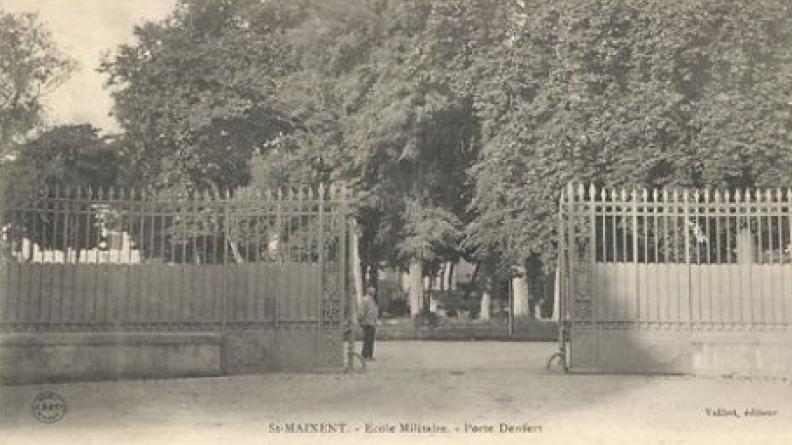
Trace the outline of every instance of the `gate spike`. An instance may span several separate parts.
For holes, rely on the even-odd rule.
[[[649,197],[648,189],[644,187],[645,188],[642,188],[641,196],[642,202],[646,203],[647,201],[648,203],[648,195]]]
[[[724,202],[728,203],[731,202],[731,191],[727,188],[724,192]]]
[[[652,191],[652,197],[654,202],[656,203],[658,202],[659,194],[660,194],[658,189],[657,188],[653,188]]]
[[[718,203],[721,201],[721,196],[720,189],[715,189],[714,194],[714,200],[717,204]]]
[[[786,193],[786,200],[789,204],[790,201],[792,201],[792,188],[787,188]]]
[[[694,189],[693,195],[693,199],[695,203],[698,203],[700,201],[701,195],[700,190],[698,189]]]
[[[734,198],[737,203],[744,201],[742,199],[742,194],[740,189],[738,189],[735,191]]]
[[[324,198],[325,192],[325,188],[323,183],[320,183],[318,189],[318,200],[323,200]]]
[[[607,191],[605,187],[603,187],[600,189],[600,193],[601,201],[604,202],[605,202],[607,198]]]
[[[708,188],[704,189],[704,199],[705,203],[709,203],[710,201],[710,190],[711,189]]]
[[[580,201],[584,201],[585,199],[585,189],[581,181],[580,183],[577,183],[577,194]]]
[[[594,183],[592,182],[591,181],[589,188],[589,198],[592,202],[595,201],[596,201],[597,189]]]
[[[766,202],[771,203],[769,202],[773,202],[772,192],[770,188],[766,189]]]

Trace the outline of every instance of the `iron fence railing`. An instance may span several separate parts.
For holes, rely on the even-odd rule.
[[[792,322],[792,190],[784,189],[726,191],[712,190],[633,190],[599,189],[593,186],[570,185],[561,196],[561,226],[560,236],[562,269],[565,279],[561,286],[565,301],[565,319],[580,323],[605,323],[630,325],[675,324],[689,327],[718,326],[723,328],[790,329]]]
[[[347,266],[347,216],[350,191],[342,186],[294,187],[272,191],[248,188],[229,192],[208,191],[190,194],[157,193],[151,190],[115,190],[65,189],[41,190],[33,195],[16,195],[2,203],[0,229],[0,328],[6,331],[55,331],[220,329],[235,326],[320,323],[340,327]]]

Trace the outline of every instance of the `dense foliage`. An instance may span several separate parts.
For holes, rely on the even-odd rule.
[[[64,125],[45,131],[37,137],[19,147],[17,155],[5,165],[6,173],[3,178],[9,186],[0,197],[8,207],[18,209],[14,214],[5,214],[5,229],[19,242],[24,237],[34,242],[42,249],[90,249],[95,247],[101,238],[97,235],[99,216],[87,200],[70,204],[67,212],[58,211],[51,200],[40,199],[64,196],[88,198],[88,191],[106,190],[122,183],[120,179],[123,168],[116,143],[112,138],[100,136],[98,129],[88,125]]]
[[[42,97],[66,78],[75,64],[58,51],[49,32],[43,28],[35,14],[15,14],[4,11],[0,4],[0,163],[10,152],[11,144],[22,142],[27,135],[42,124],[43,114]]]
[[[614,0],[566,1],[543,2],[525,10],[524,19],[504,48],[490,53],[478,62],[489,81],[479,85],[477,107],[485,133],[482,154],[471,172],[476,188],[473,204],[479,215],[469,229],[470,241],[485,251],[498,250],[516,262],[528,255],[554,256],[553,235],[559,190],[570,180],[613,186],[663,187],[668,186],[728,187],[787,186],[792,183],[791,115],[792,11],[787,2],[770,0],[757,2]]]
[[[483,264],[482,273],[491,276],[517,265],[532,274],[553,264],[557,204],[560,190],[571,180],[611,186],[654,187],[677,186],[722,187],[792,186],[792,10],[786,0],[725,1],[719,0],[297,0],[182,0],[164,21],[145,23],[135,29],[136,42],[119,47],[101,66],[115,99],[115,114],[123,130],[120,161],[129,185],[145,184],[176,191],[244,186],[277,187],[291,183],[347,182],[357,190],[356,213],[361,224],[363,261],[368,264],[420,262],[428,272],[441,262],[464,258]],[[46,85],[69,65],[53,55],[31,79]],[[2,116],[27,116],[4,106]],[[30,127],[25,119],[15,124],[16,133]],[[51,52],[45,43],[35,51]]]

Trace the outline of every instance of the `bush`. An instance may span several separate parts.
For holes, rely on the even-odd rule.
[[[410,313],[409,305],[407,303],[406,299],[395,299],[390,301],[390,303],[384,311],[385,315],[389,317],[399,317],[408,316]]]
[[[459,289],[434,292],[432,293],[438,301],[439,310],[444,310],[448,317],[458,317],[464,313],[469,313],[472,319],[479,313],[479,306],[480,292],[472,292],[468,298],[466,287],[460,287]]]
[[[408,295],[400,288],[399,283],[391,280],[383,280],[378,283],[377,291],[379,307],[384,316],[389,317],[399,317],[409,313],[409,308],[407,303]]]
[[[420,311],[416,320],[420,324],[427,325],[433,327],[438,326],[440,320],[437,314],[429,311],[422,310]]]

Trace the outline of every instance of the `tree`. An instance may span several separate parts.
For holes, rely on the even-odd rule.
[[[125,133],[130,152],[131,167],[142,182],[162,188],[186,186],[192,189],[209,187],[232,188],[248,183],[251,157],[279,134],[293,129],[295,124],[282,103],[280,77],[289,70],[288,46],[283,37],[283,31],[301,18],[301,2],[238,0],[180,0],[172,14],[162,22],[149,22],[135,28],[136,43],[119,47],[114,56],[103,62],[101,69],[107,76],[115,101],[114,112]]]
[[[49,32],[43,28],[35,14],[15,14],[4,11],[0,6],[0,165],[10,153],[12,144],[23,142],[25,137],[42,123],[43,111],[41,100],[45,95],[64,81],[74,67],[74,63],[61,53],[56,47]]]
[[[66,251],[70,249],[78,250],[95,248],[99,241],[100,216],[96,209],[87,202],[88,190],[108,189],[116,184],[122,170],[118,149],[113,138],[99,136],[99,130],[87,124],[58,126],[46,131],[20,147],[17,155],[8,165],[8,183],[12,185],[5,191],[3,198],[8,208],[17,209],[6,216],[7,228],[18,242],[24,237],[37,244],[40,248]],[[50,199],[63,196],[87,198],[85,202],[56,203]]]
[[[102,67],[115,91],[116,114],[126,132],[133,168],[143,180],[167,188],[235,187],[247,185],[277,187],[294,182],[346,181],[359,191],[358,214],[363,227],[364,262],[375,267],[384,260],[398,265],[418,261],[420,273],[433,262],[459,256],[462,230],[468,218],[467,203],[470,196],[466,170],[475,158],[477,128],[470,93],[462,80],[470,43],[475,39],[474,19],[488,16],[486,5],[498,2],[413,0],[405,3],[378,0],[281,2],[182,0],[168,19],[136,28],[137,43],[122,47]]]
[[[347,150],[330,151],[328,163],[341,179],[351,180],[360,194],[358,216],[363,226],[362,247],[363,261],[373,268],[384,262],[408,266],[411,273],[411,312],[416,316],[421,306],[422,276],[439,261],[458,258],[463,253],[459,245],[468,216],[467,204],[470,197],[466,171],[475,157],[478,130],[469,92],[465,87],[463,67],[470,62],[468,48],[475,37],[476,28],[468,23],[474,16],[488,17],[486,2],[420,1],[405,2],[357,2],[351,16],[365,20],[349,20],[363,25],[351,26],[344,22],[327,19],[320,28],[309,22],[311,29],[323,32],[314,42],[328,42],[320,46],[314,60],[305,61],[303,67],[318,73],[310,79],[329,79],[329,93],[321,98],[341,109],[338,145]]]
[[[484,131],[482,152],[471,172],[475,185],[473,204],[478,216],[468,228],[468,242],[482,255],[498,251],[507,263],[520,264],[532,256],[542,258],[546,268],[554,265],[557,204],[560,192],[569,180],[628,187],[702,186],[718,187],[775,186],[792,184],[790,142],[790,44],[792,40],[792,10],[783,0],[731,3],[717,1],[594,0],[581,2],[565,1],[528,5],[512,36],[479,60],[476,69],[492,80],[479,84],[475,106]]]

